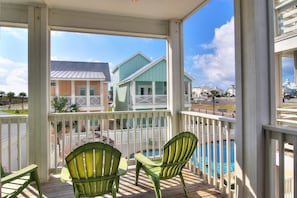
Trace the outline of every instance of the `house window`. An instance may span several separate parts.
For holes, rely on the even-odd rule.
[[[185,92],[186,96],[188,93],[188,84],[189,86],[188,82],[184,82]]]
[[[84,87],[80,87],[79,90],[79,95],[82,96],[86,96],[86,88]]]
[[[152,95],[152,88],[148,87],[148,95]]]
[[[82,86],[83,87],[79,87],[79,95],[82,96],[86,96],[87,95],[87,91],[86,87]],[[91,86],[90,89],[90,96],[94,96],[96,92],[96,87],[95,86]]]
[[[56,87],[56,82],[51,82],[51,87]]]
[[[140,85],[138,89],[138,93],[141,95],[152,95],[152,87],[149,85]]]
[[[95,86],[91,86],[90,89],[90,96],[95,96],[96,91],[96,87]]]

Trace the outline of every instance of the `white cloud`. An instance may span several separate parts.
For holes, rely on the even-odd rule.
[[[205,85],[216,86],[225,89],[235,82],[235,67],[234,34],[234,17],[232,17],[230,21],[220,27],[215,29],[215,34],[213,39],[211,43],[205,44],[202,47],[205,49],[211,49],[214,53],[203,54],[199,54],[193,57],[194,64],[194,68],[201,70],[204,78],[206,79],[204,83]]]
[[[27,64],[18,62],[13,62],[15,61],[0,56],[0,66],[1,64],[0,73],[0,91],[11,92],[9,91],[15,92],[16,95],[21,92],[25,92],[28,93],[28,69]]]
[[[51,56],[51,60],[53,61],[57,61],[58,59],[58,57],[56,56]]]
[[[4,27],[0,27],[0,32],[2,32],[2,31],[12,36],[17,39],[22,40],[28,39],[27,38],[27,29],[23,28],[18,28]]]
[[[62,31],[51,31],[51,36],[55,37],[59,37],[64,35],[66,33]]]

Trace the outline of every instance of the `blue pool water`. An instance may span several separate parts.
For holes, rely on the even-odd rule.
[[[230,160],[231,158],[230,166],[230,170],[231,172],[235,171],[234,162],[234,140],[230,141]],[[227,172],[227,152],[226,141],[223,141],[223,161],[224,165],[223,166],[224,168],[223,173],[226,174]],[[211,143],[210,151],[211,163],[211,174],[213,177],[214,173],[214,149],[213,143]],[[220,174],[221,170],[220,169],[220,147],[219,142],[216,143],[217,159],[217,174]],[[205,164],[208,166],[208,156],[209,152],[208,153],[207,143],[205,146]],[[198,151],[200,155],[200,159],[202,159],[202,146],[201,144],[200,150],[196,149],[195,153],[196,157],[196,159],[198,159]],[[203,168],[203,162],[204,161],[200,160],[199,165],[200,170],[204,169]],[[206,166],[206,173],[208,173],[208,167],[207,168]],[[198,162],[197,160],[196,166],[197,168],[198,166]],[[192,157],[192,162],[194,162],[194,160]]]
[[[234,142],[232,139],[230,142],[230,156],[231,160],[230,165],[230,170],[231,172],[235,171],[234,162]],[[224,168],[223,173],[226,174],[227,172],[227,152],[226,141],[223,141],[223,160],[224,164],[223,166]],[[217,174],[220,174],[220,147],[219,142],[216,143],[217,155]],[[214,173],[214,156],[213,143],[211,143],[210,151],[211,159],[211,174],[213,177]],[[205,144],[205,164],[208,166],[208,152],[207,144]],[[202,159],[202,146],[201,144],[199,151],[197,148],[195,151],[196,159],[198,159],[198,151],[200,155],[200,159]],[[200,170],[204,169],[203,168],[203,162],[204,161],[200,160],[199,165]],[[159,150],[155,150],[155,156],[159,156]],[[149,156],[153,156],[153,152],[151,149],[148,154]],[[147,156],[147,152],[145,151],[143,151],[143,153],[146,157]],[[130,157],[130,158],[134,158],[134,154],[133,153]],[[194,163],[194,157],[192,157],[192,163]],[[208,167],[207,168],[206,166],[206,173],[208,173]],[[196,163],[196,167],[198,167],[198,160]]]

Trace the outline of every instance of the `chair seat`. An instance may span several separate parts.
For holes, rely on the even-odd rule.
[[[164,145],[162,158],[159,160],[151,160],[145,156],[141,153],[135,153],[136,165],[136,179],[135,183],[137,186],[138,182],[139,172],[142,167],[143,169],[152,181],[154,185],[155,194],[158,198],[162,197],[160,187],[160,180],[168,179],[179,175],[183,186],[185,195],[187,196],[186,188],[182,174],[182,170],[185,165],[190,159],[194,152],[197,146],[198,139],[195,135],[189,132],[182,132],[174,137],[168,142]]]

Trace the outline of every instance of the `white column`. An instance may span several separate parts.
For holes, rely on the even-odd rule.
[[[154,107],[153,110],[155,110],[156,100],[156,96],[155,91],[156,93],[155,86],[155,81],[152,81],[152,98]]]
[[[86,82],[86,106],[88,112],[90,109],[90,82],[88,79]]]
[[[133,106],[133,110],[135,108],[136,102],[136,92],[137,94],[136,89],[136,83],[135,81],[131,81],[130,84],[130,96],[128,100],[130,104],[128,105],[131,106],[129,105]]]
[[[297,51],[294,51],[294,83],[297,84]]]
[[[170,20],[169,27],[169,33],[170,33],[167,44],[167,92],[168,90],[167,99],[167,107],[171,112],[171,118],[168,124],[169,129],[167,131],[169,132],[168,137],[173,136],[179,132],[181,128],[180,126],[179,113],[183,108],[184,104],[184,86],[183,81],[184,83],[183,50],[183,30],[182,26],[181,21],[177,20]]]
[[[59,82],[61,81],[57,80],[54,82],[56,83],[55,90],[55,96],[59,96],[59,88],[60,90],[59,86]]]
[[[47,181],[49,177],[49,135],[48,114],[50,106],[49,101],[49,88],[50,84],[49,73],[49,41],[48,16],[48,8],[43,6],[33,5],[35,6],[29,6],[28,11],[28,74],[29,90],[28,88],[29,96],[29,141],[28,145],[29,149],[29,164],[34,163],[38,165],[39,176],[41,181]]]
[[[191,104],[191,81],[187,81],[187,88],[188,90],[187,101],[188,99],[187,104]]]
[[[283,96],[282,87],[282,57],[280,53],[276,53],[278,54],[275,54],[275,68],[276,72],[275,77],[276,82],[275,83],[276,92],[275,95],[276,101],[276,105],[277,107],[281,107],[282,105],[282,101],[284,94]]]
[[[75,81],[73,80],[71,80],[71,104],[75,104],[76,103],[75,98],[76,95],[75,90]]]
[[[236,148],[236,180],[237,184],[236,189],[238,194],[237,197],[274,197],[264,194],[265,175],[266,177],[264,164],[265,154],[263,153],[264,147],[264,135],[262,125],[274,122],[271,115],[275,114],[275,78],[274,61],[273,12],[272,1],[266,0],[251,0],[249,1],[234,1],[235,15],[235,66],[236,74],[236,130],[235,142]]]
[[[100,105],[103,106],[104,104],[104,87],[103,84],[104,86],[104,81],[100,81]]]

